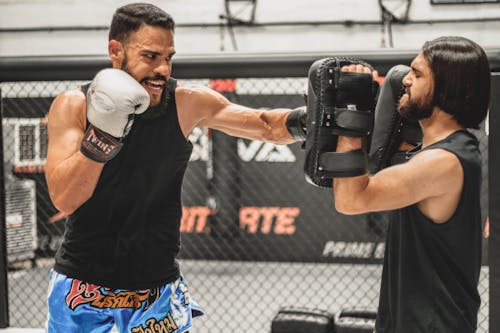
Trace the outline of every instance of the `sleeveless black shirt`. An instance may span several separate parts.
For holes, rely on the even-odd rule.
[[[463,169],[464,180],[462,192],[458,206],[452,217],[444,223],[436,224],[422,214],[416,205],[411,206],[392,212],[387,237],[379,305],[376,329],[377,333],[471,333],[476,331],[478,310],[480,305],[480,298],[477,287],[480,273],[482,236],[481,231],[480,193],[481,183],[481,159],[477,139],[467,131],[458,131],[443,140],[430,145],[424,149],[444,149],[456,155]]]
[[[121,288],[130,290],[154,288],[177,279],[180,273],[176,258],[180,248],[181,188],[183,178],[192,149],[191,143],[185,139],[179,124],[174,94],[176,83],[175,79],[171,78],[165,91],[163,103],[137,116],[121,150],[116,157],[105,164],[92,197],[67,218],[63,243],[56,254],[54,269],[58,272],[83,281],[115,289]],[[88,86],[83,86],[84,92]]]

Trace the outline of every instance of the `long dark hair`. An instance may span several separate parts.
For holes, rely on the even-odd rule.
[[[425,43],[422,48],[423,55],[429,64],[433,74],[435,85],[433,99],[433,104],[450,114],[464,127],[477,129],[486,116],[490,99],[490,70],[487,57],[483,49],[477,43],[462,37],[448,36],[438,38]]]
[[[115,12],[113,16],[109,33],[109,40],[114,39],[126,44],[129,34],[138,30],[141,26],[146,25],[157,26],[174,31],[175,27],[175,23],[172,17],[167,13],[155,5],[144,3],[133,3],[118,8]]]

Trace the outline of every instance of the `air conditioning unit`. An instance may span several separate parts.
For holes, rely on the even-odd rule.
[[[7,250],[7,261],[10,263],[34,259],[37,245],[37,232],[36,227],[37,223],[36,208],[36,189],[35,181],[31,180],[11,180],[5,182],[6,206],[6,228]]]
[[[3,128],[3,140],[6,206],[6,222],[7,256],[8,263],[34,259],[37,246],[37,219],[36,196],[36,182],[31,179],[20,179],[14,176],[17,173],[34,173],[43,171],[43,166],[45,162],[47,137],[46,132],[46,120],[42,118],[4,118],[2,122]]]

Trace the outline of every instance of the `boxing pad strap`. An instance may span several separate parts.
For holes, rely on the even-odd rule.
[[[371,112],[367,111],[352,109],[348,106],[347,108],[329,107],[324,107],[324,114],[325,114],[323,126],[331,127],[332,123],[331,119],[333,118],[336,125],[341,128],[334,130],[334,134],[347,136],[360,137],[369,135],[373,127],[373,115]]]
[[[368,165],[367,156],[366,152],[363,150],[354,150],[356,151],[342,152],[325,152],[320,154],[318,164],[318,170],[325,172],[330,172],[334,173],[336,177],[351,177],[366,174]]]

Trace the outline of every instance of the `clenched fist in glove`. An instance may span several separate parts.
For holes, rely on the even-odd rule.
[[[87,93],[87,117],[89,125],[82,141],[81,148],[81,152],[87,157],[98,162],[104,163],[115,157],[123,145],[121,141],[128,133],[134,120],[134,115],[142,113],[149,107],[150,99],[147,92],[134,78],[124,71],[117,69],[104,69],[97,74],[91,83]]]
[[[298,141],[302,141],[306,140],[306,136],[307,132],[306,128],[307,118],[307,111],[305,106],[303,106],[295,109],[290,112],[286,119],[286,126],[291,136]]]

